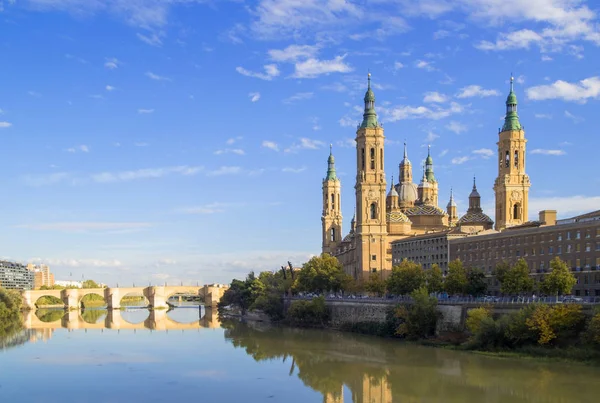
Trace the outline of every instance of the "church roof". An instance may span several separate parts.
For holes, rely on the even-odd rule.
[[[443,210],[436,206],[428,205],[420,205],[418,206],[411,207],[404,211],[407,217],[414,216],[424,215],[443,216],[447,214]]]
[[[394,211],[386,214],[386,221],[394,223],[395,222],[411,223],[410,219],[403,213],[399,211]]]
[[[460,224],[493,224],[493,220],[488,216],[482,212],[468,212],[460,218],[458,222]]]
[[[410,183],[404,182],[406,183],[401,183],[397,186],[397,190],[399,197],[399,202],[415,202],[418,198],[418,192],[417,187],[414,183]]]

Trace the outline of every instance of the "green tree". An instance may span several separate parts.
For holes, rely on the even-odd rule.
[[[468,284],[468,280],[466,271],[463,266],[462,262],[458,259],[457,259],[450,262],[448,266],[448,274],[446,277],[444,285],[446,291],[450,294],[461,294],[465,293]]]
[[[443,275],[441,270],[437,264],[433,264],[431,269],[427,270],[425,274],[426,274],[426,282],[429,293],[440,293],[443,289]]]
[[[4,337],[8,337],[22,329],[22,319],[20,311],[22,304],[22,298],[19,292],[12,290],[7,290],[0,287],[0,342]]]
[[[466,293],[472,296],[480,296],[485,294],[487,290],[487,284],[485,281],[485,274],[481,269],[477,268],[471,268],[467,270],[467,278]]]
[[[375,295],[379,297],[384,296],[386,289],[386,283],[381,277],[379,273],[371,273],[368,280],[365,284],[365,290],[371,294]]]
[[[429,295],[427,288],[423,286],[418,289],[413,291],[411,295],[413,302],[410,306],[398,306],[395,311],[395,317],[400,320],[400,324],[396,330],[396,335],[406,337],[411,339],[426,338],[435,334],[436,325],[440,315],[437,310],[437,299]]]
[[[404,259],[399,265],[392,268],[391,274],[387,280],[387,289],[391,294],[400,295],[404,295],[409,294],[415,290],[425,285],[425,273],[421,267],[421,266],[413,262]]]
[[[491,317],[492,311],[489,306],[482,306],[477,308],[472,309],[467,312],[466,326],[470,333],[474,335],[479,333],[481,329],[482,322],[487,319]]]
[[[504,282],[504,277],[507,272],[511,269],[511,267],[509,263],[505,261],[500,261],[496,266],[494,272],[494,274],[496,278],[500,283]]]
[[[101,288],[100,285],[93,280],[89,279],[82,282],[82,288],[86,289],[93,288]]]
[[[570,294],[573,287],[576,283],[576,279],[567,266],[559,257],[555,257],[550,263],[551,271],[544,279],[541,285],[542,292],[549,295],[561,295]]]
[[[534,285],[534,279],[530,275],[529,268],[526,261],[520,258],[511,269],[504,273],[501,285],[501,291],[505,294],[516,295],[533,291]]]
[[[230,288],[225,291],[218,304],[218,308],[221,309],[226,306],[234,305],[240,308],[242,315],[245,315],[247,311],[253,303],[252,292],[249,285],[254,279],[252,278],[245,281],[242,281],[235,279],[231,282]]]
[[[326,306],[324,297],[320,297],[314,298],[310,301],[294,301],[288,310],[287,315],[288,319],[295,325],[310,326],[324,325],[329,319],[329,312]]]
[[[303,265],[301,270],[297,273],[297,277],[295,285],[295,290],[300,291],[322,293],[330,291],[336,292],[343,291],[350,285],[352,278],[343,271],[341,263],[334,257],[328,254],[323,254],[320,256],[315,256]]]

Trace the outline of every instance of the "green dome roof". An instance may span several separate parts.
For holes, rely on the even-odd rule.
[[[506,105],[513,105],[517,104],[517,99],[516,94],[512,91],[511,91],[508,96],[506,101]]]

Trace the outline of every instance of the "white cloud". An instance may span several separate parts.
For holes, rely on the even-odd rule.
[[[547,114],[534,114],[534,117],[540,119],[551,119],[552,117],[551,115]]]
[[[279,147],[278,144],[272,141],[270,141],[264,140],[261,145],[262,147],[270,149],[274,151],[279,151]]]
[[[322,86],[320,87],[325,90],[329,90],[337,92],[344,92],[348,90],[348,89],[344,84],[337,82],[336,82]]]
[[[340,118],[338,122],[339,122],[340,126],[345,127],[355,127],[359,124],[358,120],[348,116],[343,116],[345,117]]]
[[[325,144],[323,141],[306,138],[299,138],[300,142],[292,144],[290,147],[285,149],[284,152],[291,153],[295,152],[299,150],[308,149],[318,149],[324,146]]]
[[[72,153],[81,152],[88,153],[90,150],[88,146],[86,145],[80,145],[78,146],[69,148],[65,151]]]
[[[511,32],[507,34],[502,32],[496,42],[482,41],[475,47],[482,50],[499,50],[522,49],[528,49],[533,44],[541,44],[545,39],[539,34],[529,29],[522,29],[522,30]]]
[[[241,203],[229,203],[216,202],[208,204],[199,206],[184,208],[177,211],[186,214],[214,214],[221,213],[225,212],[228,207],[237,206],[241,205]]]
[[[445,95],[438,92],[425,92],[423,102],[428,103],[443,103],[447,101],[448,97]]]
[[[153,109],[145,109],[142,108],[138,109],[138,114],[150,114],[154,113],[155,110]]]
[[[537,100],[560,99],[567,101],[573,101],[583,103],[587,102],[588,99],[592,98],[596,99],[600,98],[600,77],[596,76],[581,80],[577,83],[570,83],[562,80],[558,80],[551,84],[531,87],[526,90],[527,99]]]
[[[461,134],[463,132],[467,131],[467,126],[459,122],[455,121],[450,121],[445,127],[449,130],[457,134]]]
[[[224,149],[218,150],[213,153],[216,155],[220,155],[230,153],[238,155],[245,155],[245,151],[242,149],[238,148],[230,149],[232,148],[228,148]]]
[[[542,55],[541,60],[545,62],[548,61],[552,61],[553,59],[553,58],[547,55]]]
[[[106,85],[105,89],[110,92],[115,90],[116,89],[115,87],[110,85]]]
[[[565,109],[564,116],[570,119],[575,123],[580,123],[584,121],[585,120],[583,117],[577,116],[566,110]]]
[[[160,81],[171,81],[171,79],[170,78],[158,75],[151,72],[146,72],[145,75],[149,78],[153,80]]]
[[[394,63],[394,70],[398,70],[402,68],[404,68],[404,64],[400,62],[396,61]]]
[[[455,96],[458,98],[480,97],[497,96],[501,94],[498,91],[493,89],[484,89],[478,85],[470,85],[460,89],[459,93]]]
[[[295,62],[301,59],[309,59],[315,57],[319,50],[319,46],[313,45],[291,45],[286,48],[282,50],[273,49],[268,51],[268,53],[271,59],[278,62]]]
[[[4,121],[0,121],[0,129],[4,128],[8,128],[12,126],[12,123],[11,123]]]
[[[145,142],[136,142],[135,141],[134,146],[139,147],[145,147],[149,146],[149,143]]]
[[[427,61],[421,60],[417,60],[415,63],[415,67],[431,72],[436,70],[437,69],[430,64],[432,63]]]
[[[448,154],[449,150],[450,149],[444,149],[439,155],[439,157],[443,157]]]
[[[297,78],[314,78],[324,74],[337,73],[345,73],[353,71],[352,67],[351,67],[344,62],[345,55],[343,56],[337,56],[331,60],[320,60],[315,58],[311,58],[304,61],[298,62],[295,65],[295,71],[292,77]]]
[[[39,98],[43,95],[41,93],[34,91],[28,91],[28,94],[31,96],[38,98]]]
[[[533,216],[529,219],[537,219],[537,212],[547,209],[552,209],[556,210],[560,218],[567,218],[592,211],[597,210],[600,205],[600,196],[589,196],[578,195],[574,196],[544,197],[543,198],[533,197],[529,199],[529,210]]]
[[[454,114],[458,114],[464,112],[464,107],[456,102],[451,102],[447,109],[434,104],[429,107],[421,106],[415,107],[403,105],[390,108],[380,107],[379,109],[384,118],[383,121],[393,122],[395,121],[409,119],[428,119],[437,120],[448,117]]]
[[[209,171],[205,174],[208,176],[214,176],[231,175],[235,175],[241,173],[242,171],[241,167],[235,166],[223,166],[219,168],[211,171]]]
[[[296,168],[286,167],[282,169],[282,172],[287,173],[299,173],[303,172],[308,168],[304,166],[300,168]]]
[[[65,172],[60,172],[44,175],[26,175],[22,178],[25,183],[29,186],[36,187],[52,185],[60,183],[70,178],[69,174]]]
[[[463,156],[461,157],[456,157],[451,160],[451,163],[454,164],[459,165],[471,160],[471,157],[467,156]]]
[[[251,102],[258,102],[256,101],[260,100],[261,94],[258,92],[252,92],[247,95],[250,97]]]
[[[564,155],[567,153],[563,150],[553,149],[535,149],[530,152],[532,154],[550,155],[553,156],[559,156]]]
[[[313,97],[314,93],[310,92],[300,92],[302,93],[297,93],[288,98],[284,99],[282,102],[286,104],[288,104],[303,100],[305,100],[309,99]]]
[[[432,131],[428,131],[425,141],[427,144],[431,144],[432,143],[438,138],[439,138],[439,135],[436,134]]]
[[[450,34],[450,32],[442,29],[443,30],[439,30],[433,33],[433,39],[436,40],[442,39],[448,37]]]
[[[337,143],[336,143],[339,147],[346,148],[354,148],[356,147],[356,143],[355,139],[351,138],[345,138],[345,139],[337,141]]]
[[[230,138],[226,141],[227,146],[228,145],[231,145],[237,142],[238,141],[243,139],[243,137],[241,136],[236,136],[238,137]]]
[[[266,73],[259,73],[250,71],[242,67],[236,67],[236,71],[240,74],[250,77],[258,78],[264,80],[269,81],[276,77],[280,75],[280,72],[276,64],[268,64],[263,66]]]
[[[105,183],[126,182],[141,179],[160,178],[175,174],[179,175],[188,176],[195,175],[203,170],[203,167],[195,166],[176,166],[172,167],[156,168],[141,169],[129,171],[113,172],[104,172],[91,175],[91,180],[100,183]]]
[[[473,150],[473,154],[475,154],[482,157],[484,159],[488,159],[493,156],[494,156],[494,154],[493,150],[485,148],[481,148],[483,149],[479,149]]]
[[[160,37],[155,33],[150,34],[152,35],[145,35],[137,32],[136,36],[143,42],[149,45],[153,46],[158,47],[162,46],[162,41]]]
[[[106,60],[105,65],[104,63],[105,68],[110,69],[110,70],[117,69],[120,64],[120,62],[118,59],[114,58],[106,58]]]

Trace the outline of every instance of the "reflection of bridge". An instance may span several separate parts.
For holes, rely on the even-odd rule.
[[[204,299],[205,305],[215,308],[219,300],[228,286],[217,284],[200,286],[160,286],[117,288],[64,289],[62,290],[46,290],[24,291],[22,292],[24,303],[24,307],[30,309],[35,309],[35,305],[38,299],[45,296],[51,296],[62,300],[66,309],[76,309],[80,307],[82,298],[86,295],[93,294],[100,295],[106,302],[109,310],[120,309],[120,303],[122,298],[127,295],[143,295],[149,302],[149,306],[153,308],[168,308],[167,301],[171,296],[184,294],[197,295]]]
[[[84,320],[80,312],[76,310],[66,312],[62,318],[53,322],[44,322],[39,319],[33,310],[24,312],[24,327],[27,329],[57,329],[61,328],[72,329],[93,329],[136,330],[147,329],[160,331],[169,330],[189,330],[203,328],[220,328],[220,322],[216,313],[213,316],[213,309],[209,308],[205,308],[203,317],[196,321],[189,323],[181,323],[174,320],[169,317],[166,310],[149,310],[149,315],[147,319],[139,323],[132,323],[122,318],[121,310],[108,310],[104,321],[97,323],[89,323]]]

